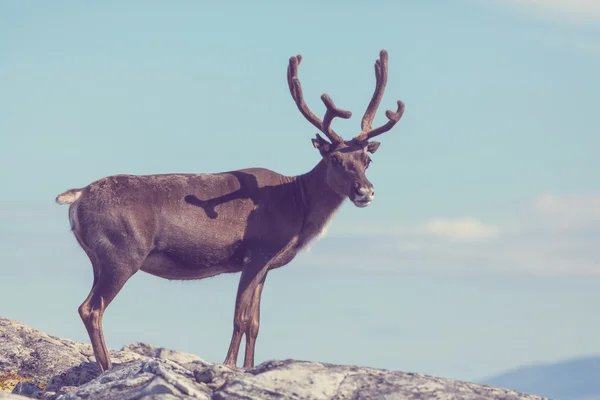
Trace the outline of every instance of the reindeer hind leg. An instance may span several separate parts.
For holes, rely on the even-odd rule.
[[[97,363],[101,372],[110,369],[112,366],[103,333],[102,324],[102,318],[106,309],[127,282],[140,268],[143,262],[143,257],[117,252],[104,252],[112,255],[108,257],[91,257],[94,268],[94,282],[91,291],[79,308],[79,313],[88,333]]]

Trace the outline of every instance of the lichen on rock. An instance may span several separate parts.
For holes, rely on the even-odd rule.
[[[0,372],[0,391],[7,392],[11,392],[14,388],[19,382],[30,382],[32,378],[27,378],[22,376],[15,372],[11,371]]]

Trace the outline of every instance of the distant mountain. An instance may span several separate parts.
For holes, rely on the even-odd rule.
[[[567,360],[549,364],[543,364],[520,368],[508,372],[500,375],[483,380],[482,383],[550,398],[556,400],[600,400],[600,355],[583,358]]]

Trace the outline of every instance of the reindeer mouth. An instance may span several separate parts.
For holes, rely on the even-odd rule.
[[[360,208],[363,208],[368,206],[371,202],[371,200],[367,199],[363,199],[365,200],[353,200],[354,205]]]
[[[372,202],[374,198],[374,194],[373,189],[367,189],[363,187],[361,188],[355,189],[353,193],[349,196],[354,205],[360,208],[366,207]]]

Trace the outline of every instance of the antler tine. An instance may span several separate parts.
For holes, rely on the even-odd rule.
[[[324,117],[322,125],[323,129],[322,130],[328,137],[332,142],[343,142],[343,139],[339,136],[332,130],[330,126],[333,119],[337,117],[345,119],[349,119],[352,115],[352,111],[343,110],[336,107],[332,99],[327,94],[323,94],[321,98],[325,105],[327,109],[326,113]]]
[[[308,107],[304,101],[302,88],[298,76],[298,67],[302,59],[302,55],[290,57],[287,75],[289,88],[292,96],[298,108],[306,119],[319,129],[321,130],[322,122]]]
[[[374,137],[390,130],[400,119],[404,112],[405,106],[403,102],[399,100],[397,102],[397,111],[386,110],[386,116],[389,121],[385,124],[372,130],[372,124],[380,103],[382,99],[387,81],[388,65],[388,55],[386,50],[381,50],[380,57],[375,63],[376,87],[370,103],[363,117],[361,128],[361,133],[354,140],[363,141],[368,140]]]
[[[347,118],[351,117],[351,112],[336,108],[330,97],[326,93],[321,97],[327,108],[327,111],[323,120],[317,117],[310,109],[307,105],[304,100],[302,88],[298,75],[298,67],[302,60],[302,55],[290,57],[287,74],[288,85],[292,96],[298,108],[305,118],[310,122],[328,137],[332,143],[340,143],[344,140],[330,127],[332,119],[336,117]]]
[[[295,91],[294,86],[292,82],[292,76],[297,76],[297,71],[300,64],[302,60],[302,56],[301,55],[297,55],[290,58],[289,63],[287,70],[287,78],[289,89],[291,93],[294,100],[295,102],[296,100]]]
[[[398,100],[397,105],[398,107],[396,112],[389,110],[386,111],[386,116],[389,120],[387,123],[377,128],[371,130],[367,132],[362,133],[357,137],[358,141],[370,140],[372,138],[388,131],[392,129],[396,123],[400,120],[404,112],[405,106],[402,101]]]
[[[364,132],[371,130],[372,124],[380,103],[381,102],[387,81],[388,65],[388,54],[386,50],[380,50],[380,58],[376,61],[374,66],[376,79],[376,86],[371,100],[361,122],[361,131]]]

